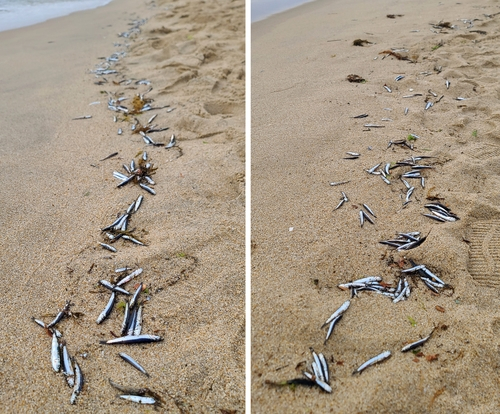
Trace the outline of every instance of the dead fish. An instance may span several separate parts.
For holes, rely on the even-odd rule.
[[[352,118],[356,119],[365,118],[369,116],[368,114],[362,114],[360,115],[355,116]]]
[[[403,96],[403,98],[410,98],[422,96],[424,95],[420,93],[415,93],[417,94],[407,95]]]
[[[384,125],[370,124],[365,124],[364,127],[367,128],[382,128],[386,127]]]
[[[163,338],[159,336],[147,334],[137,335],[139,336],[129,335],[113,339],[106,341],[100,341],[101,344],[109,344],[113,345],[118,344],[134,344],[147,343],[163,341]]]
[[[447,89],[449,89],[451,83],[447,80],[446,79],[445,84]]]
[[[433,106],[433,103],[430,101],[428,101],[425,107],[425,110],[427,110]]]
[[[103,311],[101,313],[97,319],[97,324],[99,324],[103,322],[110,314],[113,308],[116,295],[114,291],[113,291],[107,305]]]
[[[77,117],[72,119],[72,120],[76,120],[89,119],[93,117],[90,115],[85,115],[83,116]]]
[[[74,372],[71,361],[66,345],[64,345],[63,348],[62,369],[63,373],[66,377],[67,382],[70,387],[74,387]]]
[[[66,303],[64,307],[56,316],[53,321],[48,324],[47,327],[47,328],[51,328],[58,324],[68,312],[71,305],[70,301],[66,301]]]
[[[103,161],[113,157],[119,154],[117,153],[119,152],[115,152],[102,159],[99,161]]]
[[[328,324],[340,315],[345,313],[345,311],[349,308],[350,304],[350,302],[349,300],[345,302],[332,314],[322,326],[321,328],[322,328]]]
[[[409,109],[407,106],[404,111],[404,115],[407,115],[409,111]]]
[[[384,89],[385,88],[387,92],[392,93],[392,90],[386,85],[384,85]]]
[[[172,134],[172,135],[169,142],[165,147],[167,149],[174,147],[176,144],[176,138],[174,134]]]
[[[397,76],[394,80],[397,81],[403,80],[402,79],[406,76],[402,75]]]
[[[84,379],[80,368],[78,364],[75,359],[74,363],[75,367],[75,383],[72,395],[70,401],[71,404],[75,404],[76,400],[76,397],[79,395],[83,388]]]
[[[363,204],[363,206],[372,216],[376,218],[376,216],[370,208],[365,204]]]
[[[415,349],[419,347],[429,340],[432,335],[434,331],[434,329],[428,336],[424,338],[407,345],[402,348],[401,352],[406,352]]]
[[[353,375],[357,373],[361,373],[363,370],[372,365],[380,362],[390,357],[391,356],[391,352],[389,351],[385,351],[380,354],[372,358],[364,363],[357,369],[353,372]]]
[[[156,194],[155,190],[154,190],[151,188],[141,183],[140,182],[139,186],[148,192],[153,195],[157,195]]]
[[[133,358],[126,354],[122,352],[118,354],[122,359],[131,365],[142,373],[149,377],[149,375],[143,367],[136,361]]]
[[[154,398],[150,397],[133,395],[120,395],[119,397],[125,400],[137,403],[143,404],[152,405],[156,404],[156,400]]]
[[[117,251],[117,249],[112,246],[109,245],[104,243],[99,243],[102,247],[112,252],[116,253]]]
[[[431,90],[429,88],[428,92],[435,97],[439,96]]]
[[[55,372],[59,372],[61,365],[60,350],[59,343],[57,337],[55,333],[53,333],[51,351],[51,359],[52,367]]]
[[[331,187],[332,186],[336,186],[348,183],[351,181],[343,181],[341,182],[331,182],[329,183]]]
[[[116,286],[120,286],[128,282],[134,278],[135,277],[139,275],[143,272],[143,268],[139,268],[128,275],[116,283]]]

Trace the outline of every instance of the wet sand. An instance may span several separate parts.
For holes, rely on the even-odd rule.
[[[10,58],[0,62],[1,82],[0,156],[3,206],[0,213],[2,229],[0,268],[5,292],[1,301],[3,334],[0,349],[0,402],[5,412],[133,412],[151,409],[118,399],[107,378],[126,386],[148,387],[164,397],[163,412],[243,412],[244,403],[244,93],[245,89],[244,2],[205,2],[202,9],[197,2],[136,2],[125,0],[21,29],[0,33],[0,53]],[[145,269],[136,282],[144,282],[148,291],[144,292],[143,332],[164,336],[163,343],[113,347],[98,344],[119,331],[124,311],[115,307],[109,319],[98,326],[95,321],[108,302],[109,294],[97,281],[114,277],[114,268],[126,265]],[[66,318],[58,325],[71,355],[75,356],[85,376],[85,386],[74,407],[69,404],[71,392],[60,373],[53,373],[50,362],[50,336],[30,320],[33,316],[49,322],[68,299],[77,318]],[[107,110],[108,93],[130,97],[147,91],[148,85],[113,84],[123,79],[148,79],[154,89],[146,95],[157,107],[170,107],[137,115],[142,125],[157,112],[155,123],[170,130],[150,135],[157,141],[167,143],[174,133],[178,143],[173,149],[148,146],[129,128],[134,119]],[[146,198],[131,222],[135,235],[147,243],[147,248],[116,241],[117,254],[102,249],[98,243],[106,240],[100,229],[111,222],[141,194]],[[155,197],[132,185],[117,189],[113,171],[124,171],[121,165],[146,151],[155,167]],[[97,78],[89,72],[107,56],[124,49],[128,54],[114,66],[120,74],[106,76],[108,83],[96,85]],[[148,369],[150,379],[133,369],[116,355],[125,351]],[[116,35],[131,29],[131,21],[148,18],[137,36],[127,39]],[[71,121],[81,115],[92,115],[92,119]],[[99,160],[116,151],[120,154],[106,161]],[[126,289],[134,291],[134,281]]]
[[[499,124],[497,44],[500,32],[500,15],[487,17],[500,11],[495,2],[357,2],[317,0],[252,25],[252,413],[280,412],[393,413],[494,413],[499,408],[500,332],[500,217]],[[415,278],[410,281],[412,292],[408,300],[396,304],[383,296],[360,291],[327,343],[322,323],[351,296],[336,285],[374,274],[392,286],[411,259],[426,266],[454,288],[435,295]],[[425,163],[434,167],[424,172],[425,189],[418,180],[410,180],[415,189],[410,203],[402,209],[407,190],[399,177],[410,168],[391,169],[390,185],[364,171],[380,163],[394,163],[415,155],[434,156]],[[332,395],[316,387],[274,387],[267,383],[299,378],[312,361],[310,346],[330,360]],[[400,254],[378,243],[401,231],[419,231],[429,238],[419,247]],[[423,216],[425,203],[438,199],[461,218],[454,223],[439,223]],[[351,373],[365,361],[388,349],[393,357],[355,377]],[[406,344],[428,335],[436,326],[433,337],[421,348],[422,354],[403,354],[400,350]],[[359,212],[365,202],[376,213],[375,225],[360,226]],[[412,149],[387,144],[392,140],[406,139],[412,133],[419,136]],[[396,48],[412,62],[381,53]],[[352,73],[365,78],[366,83],[350,83],[345,78]],[[345,160],[347,150],[362,154],[357,160]],[[343,190],[350,200],[335,211]],[[457,28],[433,28],[440,20]],[[355,39],[371,41],[362,47],[352,46]],[[367,123],[382,124],[385,128],[364,128]],[[328,183],[350,180],[348,184],[333,187]],[[475,19],[472,27],[458,19]],[[426,111],[426,101],[436,102]],[[390,20],[388,14],[404,15]],[[402,98],[418,92],[420,97]],[[367,119],[352,118],[367,113]],[[396,83],[398,74],[406,77]]]

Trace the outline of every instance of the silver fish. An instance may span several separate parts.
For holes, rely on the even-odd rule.
[[[419,347],[425,343],[432,335],[434,331],[434,329],[428,336],[424,338],[414,342],[407,345],[402,348],[401,352],[406,352]]]
[[[101,313],[97,319],[97,324],[101,323],[108,317],[112,310],[114,305],[115,297],[116,296],[115,292],[112,292],[111,296],[105,308]]]
[[[132,297],[130,301],[130,307],[132,310],[135,306],[137,302],[139,296],[143,288],[143,284],[142,281],[136,291]]]
[[[53,369],[55,372],[59,372],[61,365],[60,349],[59,344],[57,337],[55,333],[53,333],[52,343],[51,350],[51,360]]]
[[[130,309],[129,304],[127,301],[124,313],[124,319],[122,323],[120,334],[121,336],[125,335],[125,334],[127,331],[130,315]]]
[[[70,401],[71,404],[75,404],[76,400],[76,397],[79,395],[83,388],[84,379],[80,368],[78,364],[75,359],[74,363],[75,367],[75,383]]]
[[[143,404],[153,405],[156,404],[156,400],[154,398],[150,397],[143,396],[129,395],[120,395],[120,398],[133,402]]]
[[[142,373],[149,377],[149,375],[143,367],[136,361],[133,358],[123,352],[118,354],[121,358],[127,362]]]
[[[66,377],[67,382],[70,387],[74,387],[74,372],[71,361],[66,345],[64,345],[63,348],[63,360],[62,358],[63,366],[63,372]]]
[[[156,194],[155,190],[154,190],[151,188],[141,183],[140,182],[139,186],[148,192],[153,195],[157,195]]]
[[[350,306],[350,302],[349,300],[345,302],[332,314],[322,326],[322,328],[328,324],[340,315],[344,313],[349,307]]]
[[[138,336],[141,334],[142,328],[142,311],[143,307],[141,306],[138,307],[135,318],[135,324],[134,329],[132,335],[137,336]]]
[[[100,341],[101,344],[108,344],[112,345],[117,344],[133,344],[146,343],[163,341],[163,338],[159,336],[147,334],[137,335],[139,336],[129,335],[113,339],[106,341]]]
[[[370,366],[374,364],[382,361],[386,359],[391,356],[391,352],[389,351],[385,351],[380,354],[372,358],[364,363],[357,369],[353,372],[353,375],[357,373],[360,373],[365,369]]]
[[[117,285],[115,286],[120,286],[128,282],[134,278],[135,277],[139,275],[143,272],[143,268],[139,268],[128,275],[115,284]]]

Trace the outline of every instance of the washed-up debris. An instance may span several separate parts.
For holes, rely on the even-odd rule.
[[[129,175],[126,175],[116,171],[113,174],[113,176],[121,181],[121,183],[117,185],[118,188],[132,182],[132,183],[139,184],[140,187],[154,195],[157,193],[153,189],[147,186],[146,183],[149,185],[155,185],[154,181],[151,177],[155,172],[157,168],[152,164],[143,158],[142,158],[136,163],[135,160],[131,160],[130,167],[126,165],[123,166],[125,170]]]
[[[360,76],[355,74],[351,74],[347,76],[347,80],[352,83],[361,83],[366,82],[366,80]]]
[[[407,56],[403,56],[402,54],[395,52],[391,50],[385,50],[381,52],[378,53],[385,55],[384,58],[387,56],[392,56],[399,60],[403,60],[412,61]]]
[[[365,45],[366,44],[373,44],[373,43],[368,41],[368,40],[359,39],[355,39],[353,42],[353,46],[361,46],[361,47]]]
[[[389,14],[386,17],[391,19],[395,19],[397,17],[402,17],[405,15],[399,14]]]
[[[90,119],[93,117],[90,115],[83,115],[85,116],[81,116],[71,119],[73,120],[77,120]]]

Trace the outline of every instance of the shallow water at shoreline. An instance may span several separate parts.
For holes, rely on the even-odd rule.
[[[264,0],[251,0],[251,19],[252,23],[258,21],[262,20],[274,14],[296,7],[300,5],[312,1],[310,0],[274,0],[270,1]]]
[[[39,1],[29,0],[0,0],[0,31],[4,31],[32,25],[43,22],[50,19],[67,15],[74,12],[95,8],[107,4],[112,0],[43,0]]]

